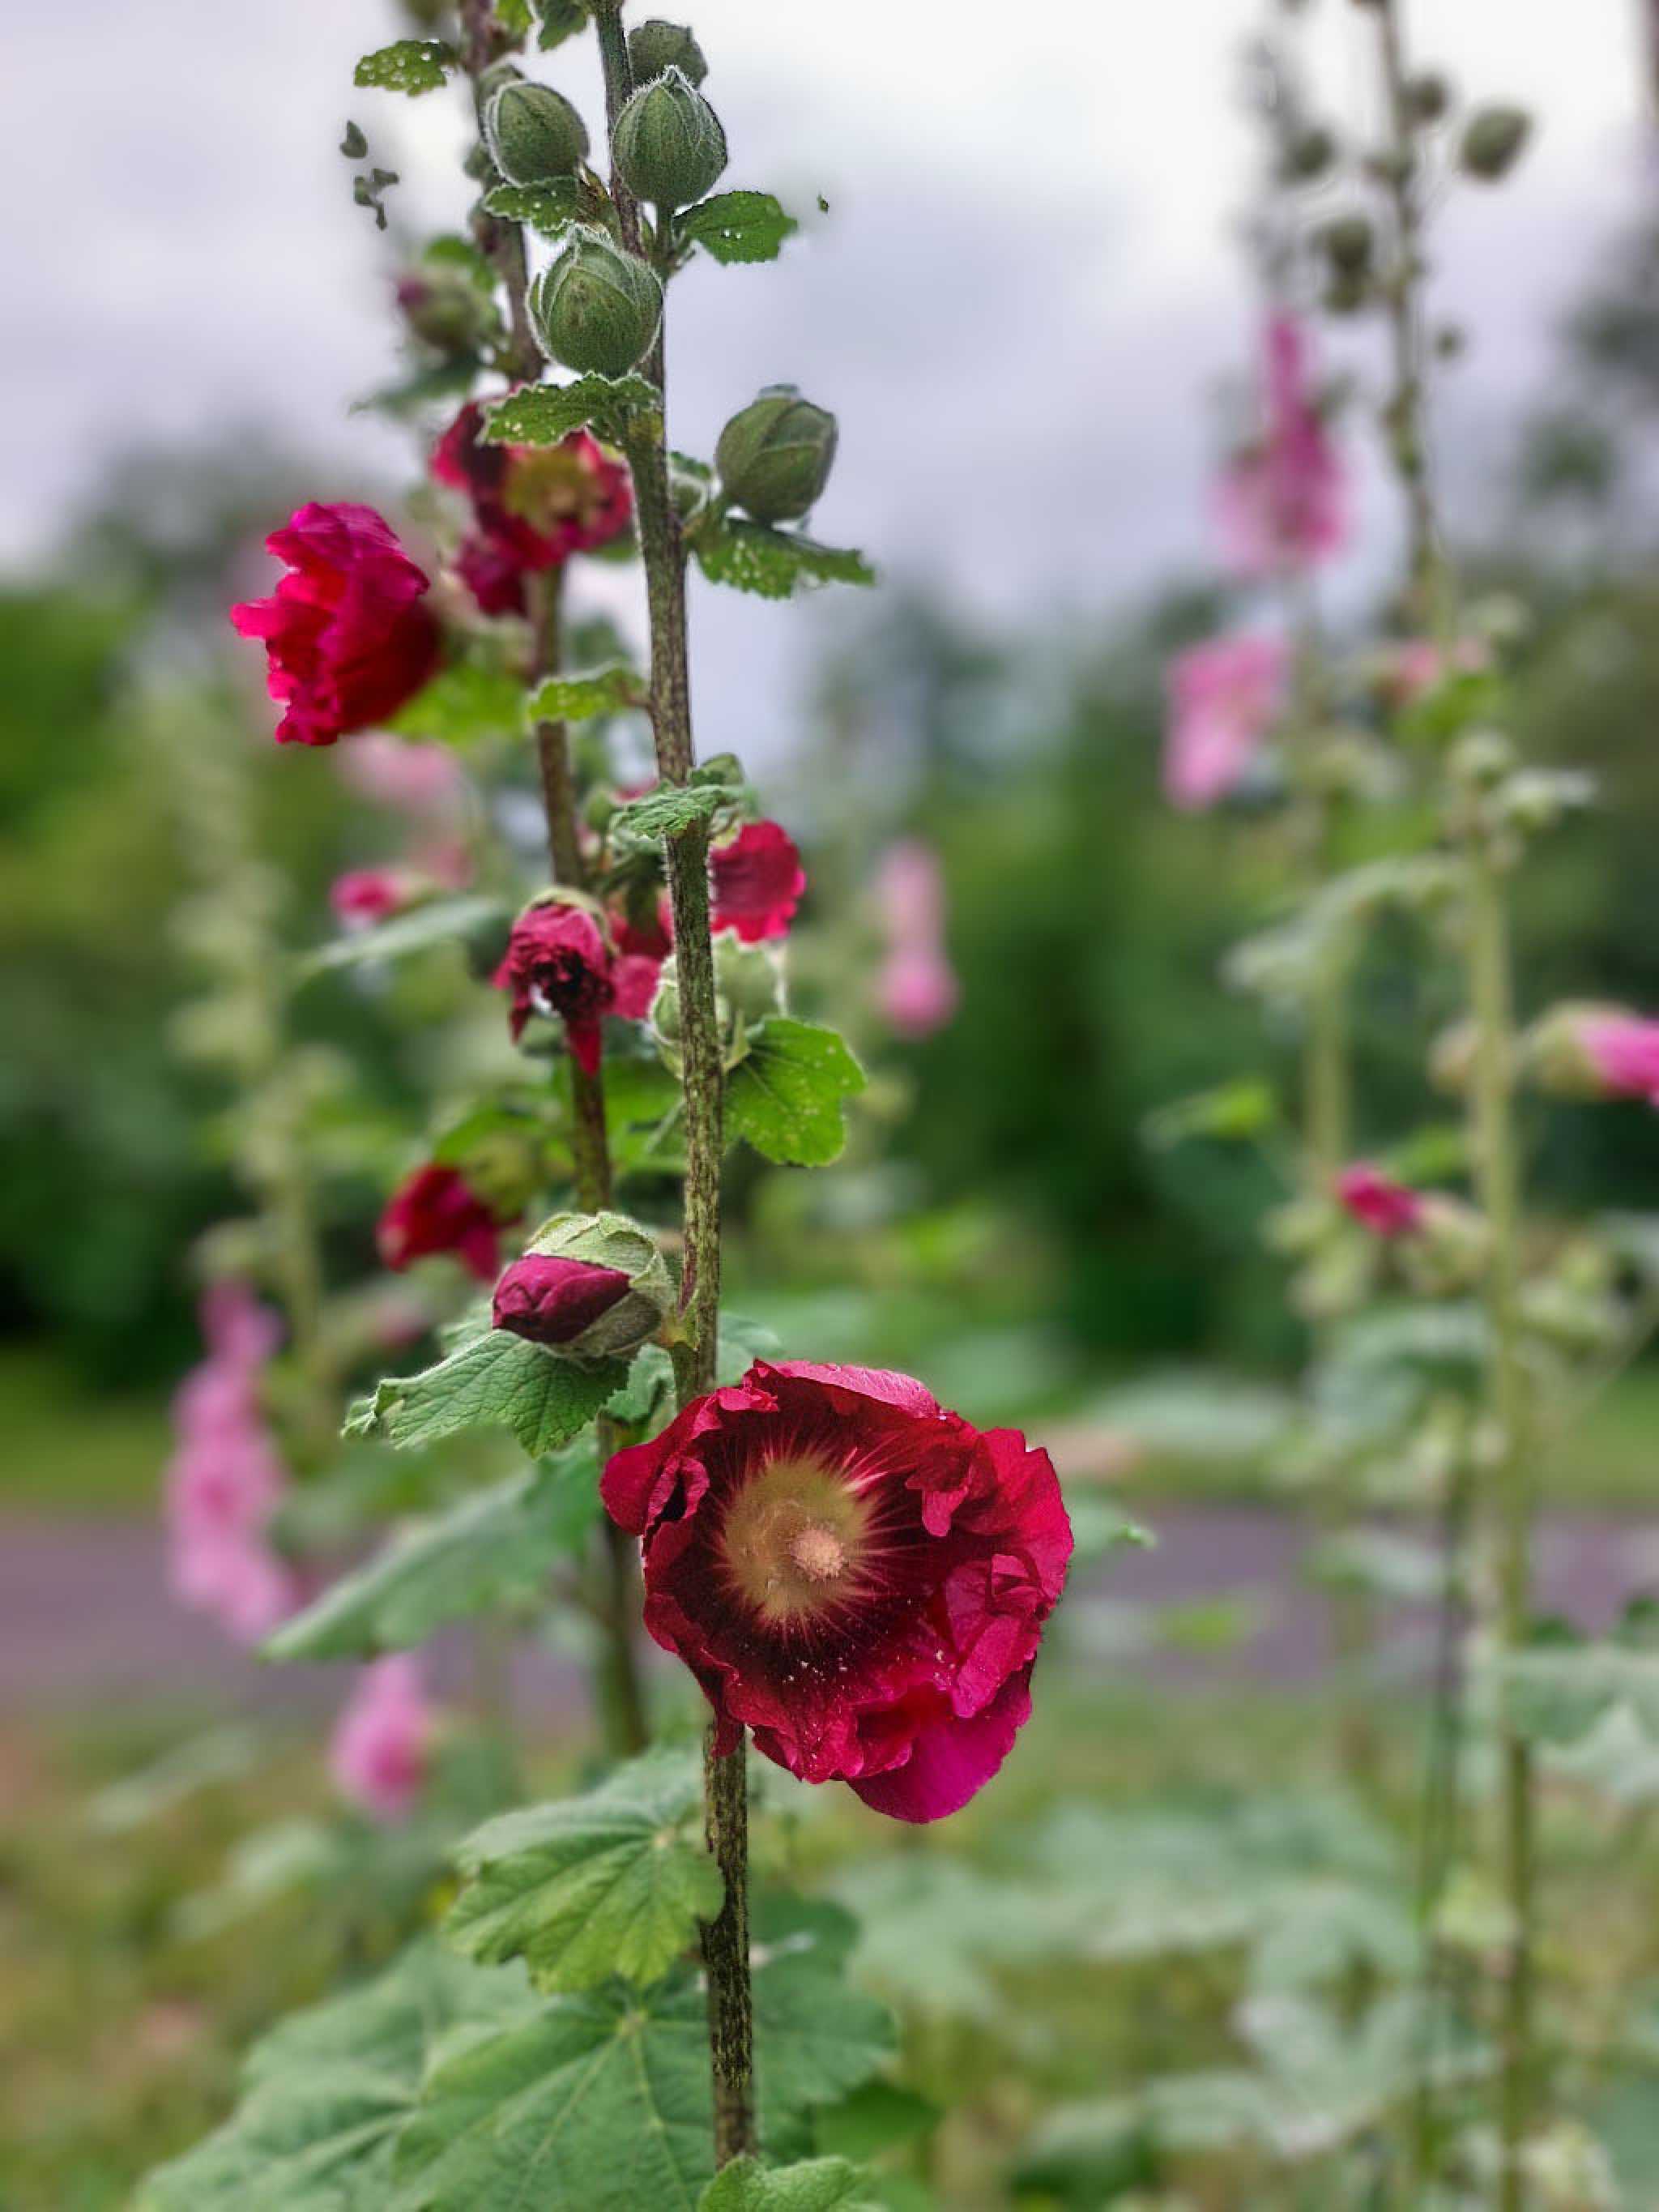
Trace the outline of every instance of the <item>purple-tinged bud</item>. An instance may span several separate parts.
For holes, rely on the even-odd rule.
[[[532,1239],[525,1254],[504,1271],[495,1285],[492,1324],[571,1358],[599,1358],[627,1354],[655,1334],[673,1304],[673,1289],[660,1249],[647,1231],[625,1216],[608,1212],[597,1214],[563,1213],[549,1219]]]
[[[492,1310],[493,1325],[549,1346],[566,1346],[581,1335],[629,1292],[629,1278],[619,1270],[549,1255],[528,1253],[507,1267],[495,1285]]]

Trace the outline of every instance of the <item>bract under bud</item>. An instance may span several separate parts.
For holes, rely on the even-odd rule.
[[[495,165],[508,182],[523,186],[544,184],[572,173],[589,152],[589,135],[581,117],[569,100],[549,86],[516,79],[499,86],[484,109],[483,125],[486,142]]]
[[[562,1213],[550,1218],[531,1240],[523,1256],[507,1268],[497,1283],[493,1304],[494,1324],[579,1359],[611,1358],[630,1352],[654,1334],[675,1304],[673,1285],[657,1242],[638,1224],[619,1213],[604,1212],[594,1214]]]
[[[629,33],[628,46],[634,82],[641,86],[674,67],[694,86],[701,85],[708,72],[708,64],[701,48],[690,27],[653,17],[636,25]]]
[[[597,232],[578,232],[560,258],[538,279],[530,294],[531,312],[543,346],[550,357],[575,370],[617,377],[632,368],[651,346],[661,317],[663,301],[661,282],[646,264]]]
[[[1514,106],[1497,105],[1480,109],[1472,117],[1465,131],[1460,149],[1460,162],[1466,173],[1482,181],[1498,181],[1509,172],[1518,158],[1531,132],[1531,119],[1526,111]]]
[[[716,466],[726,496],[758,522],[775,524],[804,517],[822,492],[834,461],[838,435],[836,417],[805,399],[793,386],[770,386],[726,424],[716,446]]]
[[[612,137],[612,152],[622,179],[639,199],[671,209],[690,206],[707,195],[726,168],[728,157],[725,132],[713,107],[681,69],[673,65],[631,95],[617,118]]]

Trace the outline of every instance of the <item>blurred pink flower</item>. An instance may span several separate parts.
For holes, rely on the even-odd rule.
[[[1241,635],[1191,647],[1172,659],[1166,671],[1167,720],[1164,769],[1164,792],[1174,805],[1189,811],[1207,807],[1235,788],[1252,764],[1261,743],[1284,704],[1287,657],[1280,641],[1267,636]]]
[[[932,1034],[949,1022],[959,1002],[961,988],[944,943],[945,894],[942,872],[935,851],[923,841],[909,838],[893,844],[883,857],[877,873],[877,894],[887,942],[887,952],[876,984],[878,1001],[884,1018],[897,1034],[917,1038]]]
[[[1479,672],[1490,663],[1490,652],[1483,639],[1468,636],[1455,642],[1449,650],[1432,640],[1419,638],[1394,641],[1383,648],[1381,657],[1381,690],[1394,704],[1405,706],[1441,682],[1448,674]]]
[[[397,1653],[363,1668],[337,1723],[330,1747],[330,1768],[341,1795],[377,1821],[393,1823],[406,1820],[418,1802],[426,1780],[433,1723],[416,1661],[408,1655]]]
[[[410,870],[392,866],[363,868],[346,872],[335,879],[329,894],[331,906],[338,921],[349,930],[366,929],[396,915],[420,898],[423,886],[419,878]]]
[[[1354,1219],[1379,1237],[1389,1238],[1410,1233],[1422,1225],[1425,1202],[1421,1194],[1388,1176],[1372,1164],[1361,1162],[1347,1167],[1336,1177],[1335,1190],[1340,1202]]]
[[[1347,494],[1343,463],[1310,390],[1308,330],[1297,317],[1282,312],[1270,318],[1265,331],[1263,372],[1264,426],[1261,438],[1235,454],[1222,472],[1217,493],[1217,518],[1225,557],[1238,574],[1254,577],[1311,565],[1340,550],[1348,536]]]
[[[1579,1039],[1597,1083],[1610,1095],[1642,1097],[1659,1107],[1659,1020],[1617,1015],[1584,1019],[1579,1029]]]
[[[441,744],[405,740],[386,732],[370,732],[337,755],[338,773],[349,787],[363,799],[423,820],[454,818],[461,811],[465,779],[454,755]]]

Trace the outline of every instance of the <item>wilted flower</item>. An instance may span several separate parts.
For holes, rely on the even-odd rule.
[[[643,1539],[647,1628],[691,1668],[714,1707],[721,1748],[731,1749],[748,1726],[761,1752],[809,1782],[843,1779],[873,1808],[910,1822],[937,1820],[961,1808],[999,1769],[1030,1710],[1030,1677],[1044,1624],[1060,1593],[1073,1540],[1050,1459],[1012,1429],[978,1432],[908,1376],[857,1368],[758,1362],[740,1383],[693,1401],[656,1439],[616,1454],[601,1481],[611,1517]]]
[[[1191,647],[1172,659],[1166,671],[1167,720],[1164,768],[1164,791],[1173,805],[1189,811],[1206,808],[1234,789],[1251,767],[1263,738],[1283,708],[1287,660],[1282,643],[1267,636],[1240,635]]]
[[[596,914],[580,903],[552,896],[532,906],[514,922],[506,953],[493,979],[496,987],[512,992],[511,1031],[516,1041],[532,1012],[562,1018],[573,1057],[589,1075],[598,1071],[602,1050],[602,1021],[607,1014],[641,1021],[648,1015],[659,963],[647,956],[617,953]]]
[[[393,1654],[363,1668],[337,1722],[330,1747],[330,1769],[340,1794],[375,1820],[392,1824],[406,1820],[418,1802],[426,1781],[434,1719],[426,1700],[416,1662],[408,1654]]]
[[[712,899],[711,928],[734,930],[746,944],[786,935],[806,884],[798,848],[780,824],[771,821],[745,823],[735,838],[711,851],[709,859]]]
[[[1335,1181],[1335,1193],[1340,1203],[1352,1218],[1377,1236],[1390,1238],[1407,1234],[1421,1226],[1425,1202],[1420,1193],[1391,1177],[1370,1163],[1358,1162],[1343,1170]]]
[[[425,684],[437,666],[440,641],[437,623],[424,601],[429,579],[405,554],[385,519],[366,505],[312,503],[298,509],[287,526],[270,534],[266,547],[290,568],[268,599],[233,606],[230,619],[239,633],[266,642],[269,694],[287,708],[276,732],[278,741],[322,746],[390,716]]]
[[[1264,341],[1264,429],[1261,439],[1234,456],[1223,473],[1218,490],[1218,519],[1228,561],[1243,575],[1269,574],[1284,568],[1307,567],[1340,550],[1347,536],[1346,483],[1341,459],[1309,387],[1308,333],[1297,318],[1283,312],[1269,319]]]
[[[500,1265],[499,1239],[500,1217],[455,1167],[429,1162],[415,1170],[393,1193],[380,1217],[376,1235],[380,1257],[387,1267],[399,1272],[422,1257],[453,1255],[480,1281],[493,1281]]]
[[[494,614],[524,611],[523,574],[554,568],[577,552],[595,550],[627,528],[634,509],[631,478],[623,465],[608,457],[586,431],[578,431],[550,448],[486,444],[482,437],[483,410],[470,401],[459,412],[433,455],[432,473],[437,480],[467,495],[477,526],[458,550],[456,568],[483,612]]]

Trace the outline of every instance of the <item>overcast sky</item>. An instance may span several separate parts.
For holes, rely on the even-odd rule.
[[[707,453],[723,418],[765,381],[796,380],[842,417],[842,462],[816,520],[819,535],[865,546],[889,571],[936,573],[987,617],[1083,610],[1202,556],[1215,389],[1249,345],[1249,285],[1229,234],[1254,151],[1235,103],[1240,44],[1259,21],[1261,0],[1050,0],[1024,9],[946,0],[697,0],[693,12],[734,155],[728,182],[770,186],[798,210],[831,205],[771,270],[696,269],[675,289],[674,441]],[[386,244],[349,200],[349,167],[333,149],[348,114],[368,132],[376,159],[405,174],[400,205],[412,225],[459,213],[452,167],[465,128],[459,100],[353,92],[353,58],[398,31],[386,1],[79,0],[70,53],[54,10],[13,11],[0,101],[0,181],[15,239],[6,269],[8,404],[0,413],[0,560],[27,561],[116,447],[258,425],[318,455],[320,497],[406,466],[396,436],[348,404],[389,373]],[[1412,27],[1418,54],[1474,92],[1536,106],[1544,128],[1521,174],[1501,191],[1460,193],[1438,232],[1442,293],[1470,325],[1474,347],[1443,397],[1441,433],[1455,462],[1492,449],[1547,371],[1551,328],[1601,240],[1637,203],[1650,137],[1638,0],[1417,0]],[[807,647],[825,614],[702,593],[698,653],[708,744],[760,740],[785,653]],[[1360,124],[1368,112],[1368,16],[1347,0],[1311,0],[1307,37],[1334,119]],[[545,73],[596,113],[588,56],[565,51]],[[1386,486],[1366,488],[1372,544],[1389,527]]]

